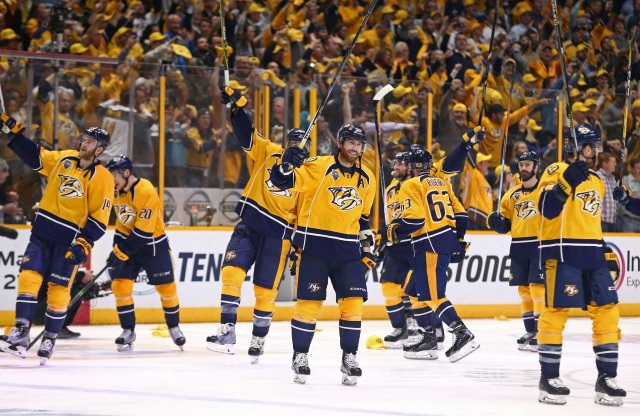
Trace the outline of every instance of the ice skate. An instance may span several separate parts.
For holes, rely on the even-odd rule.
[[[408,329],[406,325],[401,328],[394,328],[391,334],[384,337],[385,345],[388,349],[398,349],[403,347],[403,341],[408,339]]]
[[[408,359],[433,360],[438,359],[437,346],[437,338],[434,331],[426,331],[422,329],[419,329],[419,340],[415,343],[408,345],[403,348],[404,352],[404,357]]]
[[[18,327],[13,327],[8,335],[0,335],[0,351],[22,358],[26,358],[26,350],[29,344],[29,334],[30,328],[27,326],[16,326]]]
[[[357,383],[357,379],[362,376],[362,372],[356,359],[356,355],[353,353],[349,353],[343,352],[341,368],[342,376],[342,384],[349,386],[355,386]]]
[[[437,350],[443,350],[444,348],[444,342],[445,338],[444,329],[442,325],[442,323],[439,323],[441,324],[435,326],[434,328],[437,341]]]
[[[121,335],[117,338],[116,338],[115,342],[117,346],[117,350],[120,352],[130,351],[133,350],[133,344],[136,339],[136,335],[133,329],[124,329]]]
[[[40,366],[45,365],[48,359],[52,356],[54,346],[57,339],[51,337],[43,336],[40,346],[37,352],[38,357],[40,357]]]
[[[522,351],[526,351],[531,350],[530,344],[532,339],[536,339],[535,347],[537,352],[537,343],[536,332],[527,332],[517,340],[518,350]]]
[[[596,404],[608,406],[614,406],[618,407],[623,405],[623,397],[626,397],[626,391],[619,387],[615,378],[609,377],[603,374],[600,374],[597,379],[595,387],[596,394],[594,400]]]
[[[177,345],[183,352],[183,346],[186,342],[186,337],[185,339],[184,335],[178,326],[170,328],[168,328],[169,333],[175,345]]]
[[[231,323],[227,323],[221,325],[218,329],[217,334],[207,337],[207,349],[215,352],[233,355],[236,341],[235,324]]]
[[[310,373],[310,369],[308,363],[308,354],[304,353],[294,352],[292,363],[292,367],[291,367],[295,374],[294,381],[295,383],[304,384],[306,383],[306,378]]]
[[[538,400],[539,402],[544,403],[558,405],[563,405],[567,403],[566,396],[570,394],[570,390],[565,386],[560,378],[556,378],[548,379],[543,376],[541,376],[539,383],[539,388],[540,392]]]
[[[451,347],[444,353],[448,357],[450,362],[456,362],[477,350],[481,345],[474,340],[475,336],[470,332],[462,322],[458,322],[452,329],[452,333],[453,339]]]
[[[258,363],[260,355],[263,355],[264,349],[265,337],[252,336],[248,352],[248,354],[251,358],[251,363],[254,364]]]
[[[413,343],[418,341],[421,337],[418,331],[419,327],[415,318],[411,317],[406,318],[407,332],[407,340],[403,341],[403,346],[406,342]]]
[[[532,352],[537,353],[538,351],[537,332],[536,334],[529,342],[529,350]]]

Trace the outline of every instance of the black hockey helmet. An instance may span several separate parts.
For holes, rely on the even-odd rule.
[[[119,155],[110,159],[106,165],[106,167],[110,172],[115,171],[122,173],[127,169],[132,172],[133,165],[131,160],[127,156],[123,155]]]
[[[105,148],[109,146],[110,140],[110,136],[108,132],[101,128],[97,127],[92,127],[84,130],[83,135],[93,138],[97,141],[97,147],[101,147]]]
[[[342,146],[346,139],[353,139],[363,142],[363,147],[362,152],[364,152],[366,148],[366,137],[362,128],[355,126],[351,124],[347,124],[339,129],[337,138],[340,145]]]
[[[601,141],[601,135],[599,131],[588,125],[579,125],[575,127],[577,146],[577,153],[581,153],[585,145],[591,146],[594,149],[601,151],[602,142]],[[566,152],[573,152],[574,148],[574,143],[571,129],[569,129],[565,132],[564,137],[567,142],[567,144],[565,148]]]
[[[410,147],[410,162],[411,166],[414,170],[421,171],[430,171],[432,167],[433,163],[433,159],[431,154],[425,149],[421,145],[415,144]]]
[[[534,164],[534,166],[540,164],[540,160],[536,152],[532,151],[528,151],[523,153],[518,157],[517,162],[528,160],[528,161],[532,161]]]
[[[410,152],[406,152],[402,151],[404,152],[399,152],[395,155],[394,159],[394,163],[396,161],[400,161],[405,163],[405,164],[409,165],[411,161],[411,156]]]

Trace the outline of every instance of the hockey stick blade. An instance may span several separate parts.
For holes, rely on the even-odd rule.
[[[388,94],[392,91],[394,90],[394,89],[393,85],[389,84],[387,84],[378,91],[373,98],[373,101],[376,102],[380,101]]]

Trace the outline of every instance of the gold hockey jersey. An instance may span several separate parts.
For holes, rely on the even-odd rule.
[[[539,259],[539,242],[538,237],[540,230],[541,217],[538,205],[541,188],[538,183],[532,188],[525,188],[522,186],[515,186],[506,192],[502,198],[500,205],[500,214],[511,221],[511,232],[512,240],[510,248],[510,257],[522,259]]]
[[[144,247],[155,249],[157,245],[167,239],[164,229],[163,214],[158,194],[151,182],[143,178],[139,178],[127,192],[117,192],[114,202],[114,209],[117,217],[116,228],[116,240],[121,247],[120,248],[127,253],[133,253]]]
[[[542,188],[539,204],[542,217],[540,247],[543,260],[554,259],[574,265],[584,269],[592,269],[606,266],[603,250],[601,215],[605,189],[604,181],[591,170],[588,180],[579,185],[567,199],[563,206],[557,203],[557,197],[550,195],[559,178],[569,165],[565,163],[555,163],[546,168],[540,182]]]

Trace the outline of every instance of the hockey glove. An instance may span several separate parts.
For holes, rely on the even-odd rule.
[[[383,234],[382,240],[383,238],[385,245],[391,245],[401,243],[397,235],[397,227],[400,225],[396,223],[392,223],[382,229],[380,234]]]
[[[620,275],[620,271],[617,254],[613,252],[612,247],[605,246],[604,249],[605,258],[607,263],[607,266],[610,272],[614,285],[617,284]]]
[[[11,141],[15,135],[22,133],[25,129],[22,123],[19,122],[5,113],[0,113],[0,127],[3,133],[4,133],[8,136]]]
[[[93,245],[83,237],[77,237],[68,249],[65,255],[65,260],[69,263],[75,265],[79,265],[85,263],[87,259],[89,253]]]
[[[373,268],[378,260],[372,253],[368,252],[362,252],[361,259],[362,262],[367,269],[370,270]]]
[[[626,186],[622,185],[614,188],[612,195],[614,200],[621,204],[621,205],[626,206],[626,205],[629,200],[631,196],[631,194],[629,190]]]
[[[301,149],[297,146],[293,146],[287,148],[284,152],[282,159],[282,163],[285,170],[289,171],[293,168],[297,168],[301,167],[304,161],[308,157],[308,153],[305,149]]]
[[[235,108],[244,108],[247,104],[247,99],[243,96],[237,91],[228,86],[223,88],[221,93],[220,102],[223,104],[231,104]]]
[[[492,212],[487,218],[487,227],[492,230],[493,230],[501,234],[505,234],[510,231],[511,221],[501,215],[497,212]]]
[[[383,229],[379,230],[382,231],[375,234],[375,245],[374,254],[378,257],[383,257],[384,254],[383,254],[387,244],[386,238],[386,234],[382,233]]]
[[[461,250],[453,253],[451,254],[451,258],[450,263],[460,263],[464,260],[466,252],[468,249],[470,245],[470,243],[463,240],[458,240],[460,245]]]
[[[295,277],[297,273],[298,256],[296,252],[297,251],[292,251],[289,256],[289,261],[288,265],[290,273],[292,277]]]
[[[475,144],[479,143],[484,140],[484,135],[485,131],[484,127],[480,126],[476,126],[475,128],[469,130],[462,135],[462,139],[468,151],[472,149]]]
[[[589,169],[587,163],[583,161],[576,161],[567,168],[559,179],[558,184],[561,189],[567,194],[571,194],[573,189],[574,189],[584,182],[589,179]]]
[[[107,266],[110,268],[116,268],[122,266],[130,257],[116,244],[115,244],[112,251],[109,256],[107,260]]]

